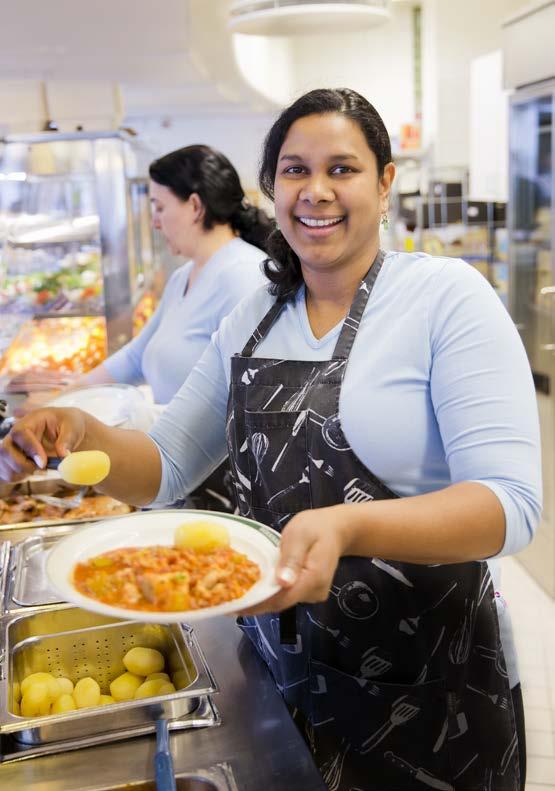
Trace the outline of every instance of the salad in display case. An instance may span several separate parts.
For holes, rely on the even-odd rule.
[[[16,136],[0,139],[0,314],[2,318],[2,344],[0,348],[0,390],[18,389],[18,382],[46,381],[63,383],[69,375],[85,373],[132,338],[153,312],[167,275],[150,223],[147,171],[151,156],[132,136],[114,131],[103,133],[45,133],[29,136]]]

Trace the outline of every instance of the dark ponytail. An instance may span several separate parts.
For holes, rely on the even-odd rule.
[[[380,116],[373,106],[361,95],[350,89],[318,89],[306,93],[283,111],[274,123],[267,135],[263,146],[262,159],[259,171],[259,184],[262,191],[270,200],[274,201],[274,185],[279,153],[290,129],[294,122],[306,116],[333,113],[339,113],[349,118],[357,124],[365,136],[369,148],[376,156],[378,175],[382,176],[386,165],[392,160],[390,140],[384,124]],[[302,272],[299,259],[278,229],[269,237],[267,251],[273,260],[266,261],[264,265],[265,274],[271,282],[270,291],[279,299],[284,301],[292,298],[303,281]]]
[[[204,207],[203,227],[208,230],[219,224],[228,224],[246,241],[266,251],[266,240],[274,225],[273,221],[261,210],[248,204],[237,172],[229,160],[220,152],[208,146],[202,145],[191,145],[172,152],[156,160],[150,165],[149,172],[150,178],[155,182],[170,189],[176,197],[184,201],[194,193],[198,194]]]
[[[243,240],[263,250],[270,255],[270,251],[268,248],[268,240],[275,228],[275,222],[267,216],[264,211],[254,206],[247,203],[244,197],[237,211],[230,218],[230,223],[233,229],[237,231]]]
[[[267,239],[266,251],[270,257],[263,263],[263,270],[265,275],[270,281],[269,292],[281,301],[286,301],[293,298],[303,280],[302,272],[299,258],[291,248],[280,230],[276,227]]]

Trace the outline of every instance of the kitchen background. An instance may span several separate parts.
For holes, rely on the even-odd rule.
[[[527,711],[530,791],[555,787],[555,438],[553,381],[555,374],[555,234],[553,150],[555,146],[555,1],[523,4],[521,0],[320,0],[118,0],[77,3],[67,0],[0,2],[0,389],[17,394],[17,380],[38,363],[57,376],[90,368],[136,333],[152,313],[169,272],[176,266],[150,228],[146,168],[153,156],[199,141],[220,148],[235,164],[252,202],[263,204],[256,185],[257,156],[265,133],[278,110],[303,91],[324,85],[352,87],[368,97],[381,113],[392,136],[398,176],[385,246],[463,257],[482,272],[512,315],[525,344],[535,378],[542,431],[545,497],[544,517],[534,543],[516,558],[504,560],[503,591],[513,612]]]

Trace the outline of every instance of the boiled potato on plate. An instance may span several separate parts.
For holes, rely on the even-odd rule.
[[[229,533],[225,525],[207,520],[195,520],[197,521],[187,522],[176,528],[174,540],[175,545],[180,548],[193,550],[204,553],[209,553],[222,546],[229,546],[230,542]]]

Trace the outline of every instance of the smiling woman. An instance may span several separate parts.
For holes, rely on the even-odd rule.
[[[324,89],[307,93],[279,116],[266,138],[260,176],[261,187],[274,202],[280,227],[269,239],[272,260],[265,265],[272,286],[248,297],[223,321],[199,363],[148,437],[107,427],[73,410],[41,411],[15,425],[0,454],[0,474],[9,477],[33,467],[28,457],[45,455],[41,442],[46,428],[70,449],[101,448],[110,454],[112,469],[102,489],[121,499],[160,507],[191,491],[210,468],[211,459],[227,450],[240,514],[280,531],[279,592],[245,611],[240,624],[261,655],[305,735],[326,784],[335,791],[407,791],[424,783],[437,789],[516,791],[524,784],[523,744],[517,737],[518,681],[509,640],[501,644],[490,558],[518,551],[531,540],[542,512],[539,436],[534,388],[526,355],[511,319],[486,280],[462,260],[380,250],[379,229],[394,175],[388,136],[380,116],[364,97],[348,89]]]
[[[265,194],[276,203],[276,217],[280,229],[270,236],[267,246],[277,265],[266,265],[266,274],[275,285],[274,292],[280,299],[290,298],[303,280],[310,281],[312,269],[324,277],[325,287],[336,294],[338,285],[346,291],[342,303],[329,319],[334,323],[349,310],[352,285],[367,271],[367,261],[375,256],[379,245],[379,225],[381,217],[387,212],[390,189],[395,173],[388,134],[378,113],[369,104],[364,109],[357,105],[355,94],[336,95],[335,109],[329,101],[329,92],[312,91],[285,111],[272,128],[266,140],[260,175],[261,187]],[[350,112],[340,113],[341,104],[345,104]],[[318,288],[319,277],[309,291]],[[304,262],[302,275],[299,258]]]

